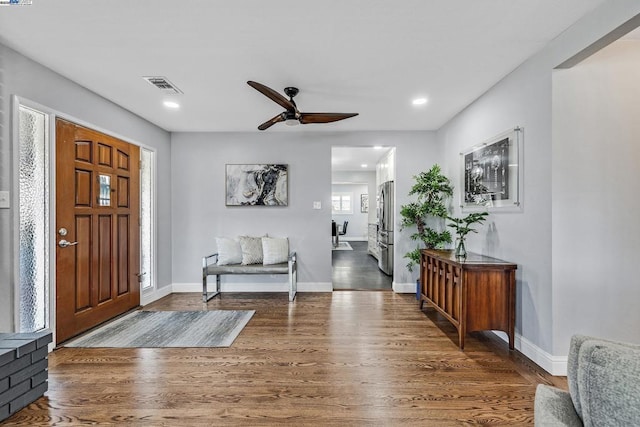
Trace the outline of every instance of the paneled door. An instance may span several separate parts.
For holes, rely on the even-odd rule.
[[[60,343],[103,322],[138,306],[140,299],[139,280],[139,147],[59,118],[56,123],[56,341]]]

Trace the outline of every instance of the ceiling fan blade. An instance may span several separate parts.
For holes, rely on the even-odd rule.
[[[282,95],[270,88],[262,84],[253,81],[249,81],[246,83],[261,93],[280,105],[284,108],[288,110],[296,111],[296,106]]]
[[[277,123],[280,122],[284,121],[286,118],[286,113],[282,113],[265,122],[259,126],[258,127],[259,130],[265,130]]]
[[[299,119],[300,123],[304,124],[315,123],[326,123],[333,122],[353,117],[358,115],[358,113],[300,113]]]

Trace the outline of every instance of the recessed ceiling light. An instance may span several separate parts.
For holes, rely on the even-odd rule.
[[[369,166],[366,164],[361,164],[362,169],[363,168],[367,168]]]
[[[425,98],[417,98],[412,101],[412,104],[415,106],[423,105],[427,103],[427,99]]]
[[[176,109],[180,108],[180,106],[177,102],[171,101],[164,101],[163,104],[166,107],[172,109]]]

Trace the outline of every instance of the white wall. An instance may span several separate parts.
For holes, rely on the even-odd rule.
[[[640,176],[640,40],[617,41],[571,69],[555,71],[553,78],[553,250],[554,348],[562,348],[574,332],[640,343],[640,290],[637,271],[638,258],[640,254],[640,199],[638,195]]]
[[[397,164],[402,173],[397,176],[397,206],[408,201],[406,196],[412,183],[412,176],[426,169],[439,160],[439,151],[435,143],[435,134],[431,132],[308,132],[292,129],[291,131],[234,133],[176,133],[172,135],[173,253],[173,284],[197,284],[201,279],[201,257],[215,249],[214,237],[267,233],[291,238],[291,247],[299,254],[299,280],[302,288],[322,288],[331,283],[331,146],[367,146],[380,145],[397,147]],[[224,168],[227,163],[273,163],[289,163],[289,206],[280,208],[246,207],[235,208],[225,207],[224,196]],[[397,284],[413,283],[408,291],[415,291],[415,281],[404,267],[405,262],[400,255],[396,257],[394,280]],[[407,233],[396,233],[396,249],[402,255],[411,244]],[[314,200],[322,202],[322,210],[312,210]]]
[[[350,221],[347,236],[348,237],[368,239],[368,223],[377,223],[376,212],[376,195],[377,191],[376,182],[376,171],[332,171],[333,191],[341,191],[340,187],[345,188],[341,185],[336,185],[336,183],[344,184],[348,183],[353,184],[357,183],[362,185],[358,188],[354,187],[353,192],[355,198],[354,213],[353,217],[359,225],[352,230]],[[360,213],[360,195],[364,193],[368,194],[369,198],[369,209],[368,213]],[[340,223],[346,220],[352,221],[348,218],[344,218],[344,215],[333,215],[333,219]]]
[[[158,173],[157,217],[158,225],[158,269],[157,280],[160,287],[169,285],[171,278],[171,265],[170,260],[171,244],[170,235],[171,223],[170,208],[171,200],[170,193],[162,190],[169,188],[171,172],[170,163],[169,134],[165,131],[71,81],[0,44],[0,190],[10,190],[13,195],[17,190],[17,182],[13,182],[11,174],[12,160],[12,143],[10,133],[12,128],[10,99],[13,94],[37,103],[73,118],[114,133],[125,138],[157,149]],[[12,245],[12,216],[16,211],[16,205],[9,209],[0,209],[0,331],[11,331],[14,327],[14,286],[12,272],[15,255]]]
[[[552,240],[560,237],[552,233],[552,190],[556,169],[552,169],[552,110],[552,69],[640,13],[640,2],[622,0],[614,3],[608,2],[564,32],[544,49],[502,80],[438,131],[438,140],[444,150],[444,173],[450,176],[459,176],[460,151],[516,126],[524,127],[524,179],[523,210],[519,213],[493,213],[479,233],[468,238],[468,250],[508,260],[517,263],[516,347],[526,355],[550,372],[561,373],[565,366],[568,342],[564,333],[560,340],[553,340],[561,320],[554,318],[554,314],[571,309],[572,301],[562,301],[554,308],[554,285],[552,271],[559,266],[552,252]],[[572,174],[568,168],[564,173]],[[460,196],[456,188],[456,199]]]
[[[367,219],[368,223],[377,223],[376,208],[376,196],[377,192],[376,177],[376,171],[332,171],[332,183],[366,183],[367,189],[369,196],[369,211]]]
[[[369,213],[362,213],[360,207],[360,200],[361,194],[368,194],[369,189],[367,184],[332,184],[332,193],[348,193],[352,195],[353,205],[353,213],[348,214],[342,213],[333,213],[332,218],[339,225],[343,225],[345,221],[348,221],[347,232],[344,236],[340,236],[340,240],[360,240],[362,241],[367,240],[368,232],[368,223]]]

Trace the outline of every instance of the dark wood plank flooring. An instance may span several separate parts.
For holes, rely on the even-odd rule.
[[[379,269],[377,260],[372,256],[367,253],[368,242],[351,241],[349,242],[353,249],[352,251],[332,251],[332,281],[334,290],[392,290],[392,277],[386,275]]]
[[[41,398],[6,421],[5,426],[90,425],[176,426],[275,425],[312,426],[389,426],[412,425],[436,426],[485,425],[525,425],[533,422],[533,402],[536,383],[566,386],[564,379],[551,377],[516,352],[509,352],[505,343],[489,334],[474,333],[468,337],[464,353],[458,349],[455,329],[429,309],[420,310],[414,296],[389,292],[343,291],[331,293],[299,293],[294,303],[288,303],[286,293],[260,294],[226,293],[204,305],[199,294],[173,294],[145,307],[150,310],[256,309],[255,315],[230,348],[194,349],[97,349],[61,348],[49,355],[49,391]]]

